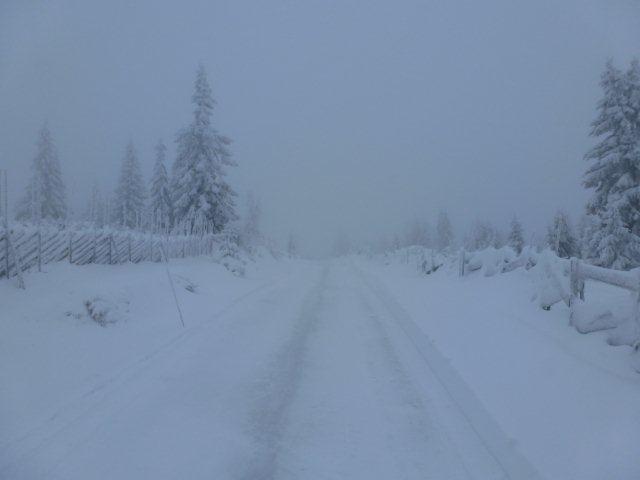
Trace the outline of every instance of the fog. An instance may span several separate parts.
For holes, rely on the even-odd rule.
[[[280,240],[294,233],[306,254],[328,253],[336,235],[346,235],[356,242],[374,242],[401,232],[414,217],[434,221],[438,210],[446,209],[460,235],[476,219],[487,219],[502,227],[517,212],[529,233],[542,230],[558,207],[577,217],[588,195],[581,185],[589,128],[600,93],[598,78],[608,56],[621,66],[637,53],[640,42],[640,4],[624,0],[518,1],[290,1],[78,2],[0,0],[0,167],[9,171],[11,202],[18,197],[27,182],[37,131],[46,119],[55,138],[72,208],[81,212],[94,180],[107,192],[114,188],[127,141],[134,141],[148,179],[153,163],[153,145],[162,137],[173,160],[175,133],[190,121],[193,81],[199,61],[207,69],[217,103],[214,125],[234,140],[232,148],[238,167],[230,171],[230,181],[242,200],[250,191],[262,200],[265,232]]]

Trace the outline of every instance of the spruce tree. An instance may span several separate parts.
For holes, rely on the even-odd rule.
[[[107,222],[104,200],[103,199],[97,182],[94,182],[92,188],[89,201],[85,215],[86,221],[101,229]]]
[[[561,211],[558,211],[555,216],[553,221],[548,230],[547,239],[547,243],[550,249],[554,251],[560,258],[568,258],[579,255],[579,251],[577,242],[572,230],[567,214]]]
[[[502,245],[502,237],[499,232],[490,222],[482,221],[476,221],[466,239],[465,248],[472,251],[482,250],[491,247],[500,248]]]
[[[39,133],[37,144],[37,152],[32,164],[32,176],[27,186],[25,194],[18,205],[17,218],[22,220],[39,221],[60,221],[66,219],[67,211],[65,188],[62,178],[58,155],[49,129],[46,122]]]
[[[150,212],[154,231],[166,231],[170,228],[172,219],[172,205],[170,191],[168,174],[165,166],[166,158],[166,147],[162,141],[159,141],[156,147],[156,157],[150,189]]]
[[[121,226],[129,228],[138,228],[144,223],[145,199],[145,188],[140,168],[135,149],[132,142],[129,142],[126,148],[121,170],[118,186],[115,193],[114,206],[114,217],[115,223]]]
[[[612,208],[604,217],[606,219],[594,233],[588,245],[588,251],[596,253],[591,260],[595,264],[604,267],[625,270],[638,266],[634,259],[640,258],[640,246],[635,235],[624,225],[618,209]]]
[[[522,252],[525,243],[524,238],[523,229],[521,224],[516,216],[514,216],[511,221],[509,234],[508,239],[508,244],[518,255]]]
[[[253,194],[249,193],[247,200],[246,212],[241,233],[241,241],[246,246],[253,246],[259,243],[261,239],[261,228],[260,226],[262,214],[262,209],[259,201]]]
[[[441,211],[438,218],[436,229],[436,245],[439,251],[442,251],[453,247],[454,236],[452,227],[448,216],[445,211]]]
[[[296,256],[298,251],[297,242],[295,237],[293,234],[289,234],[289,236],[287,242],[287,253],[289,257],[294,257]]]
[[[228,147],[231,141],[218,133],[211,123],[212,112],[215,105],[204,68],[201,64],[197,71],[194,94],[191,99],[195,107],[193,121],[188,127],[180,131],[177,138],[177,157],[173,167],[171,184],[175,223],[182,229],[189,232],[198,231],[211,231],[215,233],[222,231],[229,222],[237,219],[234,200],[235,193],[226,181],[226,167],[234,165]]]
[[[585,175],[584,186],[595,191],[587,207],[589,213],[597,217],[599,229],[606,233],[605,237],[597,236],[592,239],[589,249],[597,264],[607,267],[625,265],[624,269],[640,265],[640,218],[640,67],[637,61],[632,62],[627,72],[619,71],[609,60],[601,79],[603,97],[598,104],[598,114],[592,125],[591,135],[600,140],[584,157],[590,164]],[[615,248],[620,248],[616,253],[611,252]]]

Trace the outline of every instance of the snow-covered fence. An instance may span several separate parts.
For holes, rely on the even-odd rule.
[[[476,271],[482,270],[486,276],[509,272],[519,268],[532,269],[537,285],[536,297],[540,306],[548,311],[554,303],[563,302],[569,307],[570,324],[583,333],[603,329],[612,328],[616,326],[605,316],[600,318],[585,308],[585,282],[589,280],[625,289],[635,294],[631,322],[633,326],[624,342],[639,348],[640,342],[640,270],[622,271],[604,268],[588,264],[576,258],[568,259],[558,257],[550,251],[536,252],[531,249],[525,249],[519,256],[509,249],[489,249],[471,253],[462,251],[458,258],[460,276],[464,276]]]
[[[576,258],[572,258],[568,263],[565,259],[564,268],[568,268],[570,292],[569,302],[570,312],[570,320],[573,325],[576,315],[576,308],[584,299],[585,280],[592,280],[622,288],[636,293],[634,309],[633,310],[634,319],[638,326],[638,330],[640,333],[640,273],[638,270],[628,271],[620,271],[599,267],[585,263]]]
[[[23,271],[36,268],[41,271],[42,266],[48,263],[63,261],[79,265],[92,263],[103,264],[118,264],[128,262],[161,261],[163,251],[167,258],[173,258],[212,254],[218,250],[221,242],[219,236],[211,234],[199,235],[164,235],[106,229],[88,229],[24,226],[14,226],[7,229],[0,227],[0,278],[16,275]]]

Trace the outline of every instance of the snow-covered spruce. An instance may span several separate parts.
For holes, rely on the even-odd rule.
[[[570,223],[568,215],[562,211],[558,211],[554,217],[553,223],[548,227],[547,241],[548,247],[558,256],[562,258],[568,258],[579,255],[579,250],[577,242]]]
[[[598,104],[598,114],[592,125],[591,136],[598,138],[599,142],[584,156],[590,164],[585,176],[584,185],[594,191],[587,210],[593,215],[597,216],[600,232],[592,238],[588,250],[595,264],[620,269],[628,269],[640,265],[640,64],[634,60],[627,71],[623,72],[608,62],[601,78],[603,97]]]
[[[153,231],[167,231],[171,226],[173,218],[173,208],[169,184],[169,180],[166,168],[166,147],[162,141],[159,141],[156,147],[156,157],[150,189],[150,203],[149,207]]]
[[[115,193],[115,198],[114,221],[118,225],[130,228],[139,228],[143,223],[146,192],[139,163],[133,143],[129,142],[126,147],[125,156],[123,160],[118,186]]]
[[[192,100],[195,107],[193,120],[191,124],[179,132],[177,139],[177,157],[173,166],[171,187],[176,227],[185,232],[206,231],[216,233],[221,232],[228,223],[237,219],[234,198],[236,194],[225,179],[226,167],[235,165],[228,147],[231,142],[229,138],[219,134],[212,124],[211,119],[215,103],[203,65],[198,68]]]
[[[520,222],[515,215],[512,219],[510,226],[510,229],[507,242],[510,247],[519,255],[522,251],[525,244],[523,230],[522,226]]]
[[[56,149],[48,126],[45,122],[39,133],[37,144],[37,152],[32,164],[32,175],[23,197],[18,204],[16,219],[21,220],[28,220],[33,222],[46,221],[60,221],[66,219],[67,211],[65,187],[62,178],[60,165]]]
[[[441,211],[438,217],[436,231],[436,245],[439,251],[443,251],[452,248],[454,243],[454,235],[452,226],[446,211]]]

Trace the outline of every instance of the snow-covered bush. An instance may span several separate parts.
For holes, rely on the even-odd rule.
[[[96,296],[84,302],[84,307],[89,318],[101,326],[105,327],[111,324],[115,324],[125,318],[125,313],[123,310],[123,305],[125,308],[128,302],[114,298],[110,298],[105,296]]]

